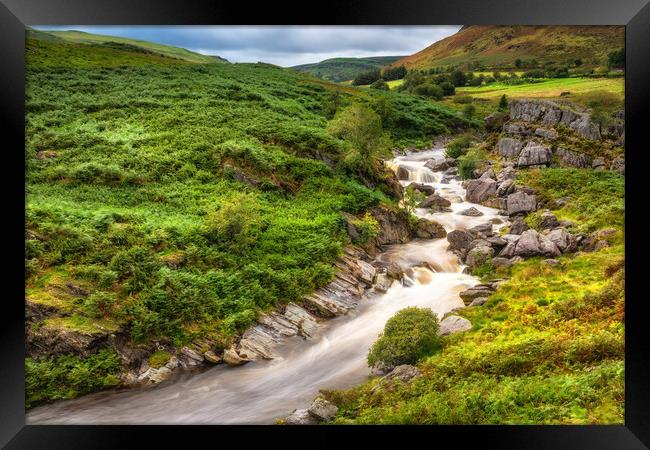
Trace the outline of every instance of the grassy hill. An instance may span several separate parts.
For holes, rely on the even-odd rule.
[[[391,64],[395,66],[404,65],[409,69],[425,69],[444,66],[459,66],[463,68],[472,63],[480,63],[487,69],[514,69],[516,60],[530,61],[534,59],[541,64],[546,62],[563,63],[580,59],[584,67],[596,67],[606,64],[608,53],[624,47],[624,27],[618,26],[513,26],[473,25],[464,27],[455,34],[437,42],[415,54],[400,59]]]
[[[71,30],[67,31],[42,31],[27,29],[27,39],[37,39],[41,41],[60,42],[61,41],[72,44],[89,44],[102,45],[116,49],[127,48],[134,52],[140,49],[169,58],[195,63],[204,63],[225,62],[226,60],[214,56],[204,55],[181,48],[162,44],[127,38],[93,34],[80,31]],[[112,46],[109,44],[116,44]]]
[[[318,77],[335,82],[339,82],[354,79],[358,74],[386,66],[404,57],[401,56],[380,56],[378,57],[354,58],[334,58],[325,60],[317,63],[294,66],[291,68],[302,72],[306,72]]]
[[[362,214],[365,209],[380,202],[393,203],[380,180],[372,186],[357,176],[346,161],[352,145],[329,134],[326,129],[335,112],[355,102],[373,109],[382,117],[384,129],[393,146],[426,145],[434,135],[465,128],[470,124],[455,111],[418,97],[392,92],[371,92],[324,81],[296,71],[265,64],[229,64],[199,63],[166,55],[145,46],[107,40],[71,42],[65,34],[29,33],[26,48],[26,152],[27,175],[26,229],[26,298],[40,312],[29,326],[36,332],[57,336],[74,333],[97,337],[115,333],[136,344],[158,340],[179,346],[205,336],[225,343],[252,322],[257,312],[296,299],[328,282],[333,273],[333,263],[348,240],[342,213]],[[28,405],[71,396],[116,384],[117,357],[108,347],[90,356],[71,355],[27,360]]]

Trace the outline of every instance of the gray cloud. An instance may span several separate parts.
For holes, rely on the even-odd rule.
[[[286,66],[315,62],[337,56],[355,56],[406,55],[414,53],[431,44],[456,32],[461,26],[73,26],[40,26],[34,28],[43,29],[74,29],[91,33],[113,35],[162,43],[182,47],[202,53],[222,56],[234,62],[254,62],[261,61]]]

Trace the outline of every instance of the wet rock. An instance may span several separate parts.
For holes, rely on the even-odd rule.
[[[452,203],[450,201],[436,194],[432,194],[424,199],[423,201],[418,204],[418,208],[428,208],[437,209],[445,207],[449,207]]]
[[[591,167],[592,163],[592,158],[587,155],[559,147],[555,151],[555,153],[561,166],[564,166],[580,168],[586,168]]]
[[[172,370],[164,366],[157,369],[150,369],[147,374],[150,381],[156,384],[160,383],[171,377]]]
[[[410,184],[407,186],[426,195],[430,195],[434,194],[435,190],[436,189],[432,186],[420,183],[415,182]]]
[[[234,348],[230,348],[224,351],[223,357],[223,361],[230,366],[238,366],[248,362],[246,359],[240,357],[240,356]]]
[[[403,382],[407,382],[417,377],[421,374],[417,367],[407,364],[396,366],[389,374],[388,374],[383,378],[389,380],[393,380],[397,379]]]
[[[463,200],[460,196],[454,195],[450,195],[452,196],[448,196],[444,197],[446,198],[452,203],[459,203],[463,202]]]
[[[465,304],[470,304],[473,300],[477,298],[488,297],[493,293],[495,289],[491,285],[485,284],[480,284],[459,293],[459,295]]]
[[[615,171],[622,175],[625,175],[625,159],[624,155],[619,155],[612,161],[610,166],[610,170]]]
[[[535,135],[546,139],[553,140],[557,139],[558,137],[558,132],[553,129],[543,128],[537,128],[534,133]]]
[[[213,364],[217,364],[221,362],[222,362],[222,357],[218,355],[213,351],[209,350],[203,353],[203,355],[205,360]]]
[[[517,167],[542,166],[550,165],[552,154],[550,148],[534,141],[530,141],[524,148],[519,155],[517,162]]]
[[[449,243],[449,250],[459,250],[468,249],[469,245],[474,239],[473,235],[467,231],[463,230],[453,230],[447,234],[447,239]]]
[[[509,194],[513,193],[515,188],[515,184],[514,180],[510,179],[506,179],[498,185],[498,187],[496,191],[496,195],[499,197],[507,197]]]
[[[379,224],[380,228],[379,235],[375,238],[377,243],[381,245],[402,244],[410,241],[412,237],[412,232],[406,217],[397,211],[381,206],[370,208],[370,212]]]
[[[314,425],[318,424],[318,420],[313,416],[309,412],[307,409],[302,409],[300,410],[296,410],[289,416],[284,419],[284,424],[289,425]]]
[[[500,210],[505,210],[507,207],[507,202],[505,198],[491,197],[481,203],[484,206]]]
[[[542,230],[555,228],[559,226],[559,222],[557,218],[554,214],[549,211],[544,211],[540,218],[540,227]]]
[[[536,206],[537,204],[535,195],[531,195],[527,194],[523,191],[519,191],[512,194],[508,195],[507,200],[507,212],[510,216],[515,214],[522,213],[526,213],[531,212],[536,210]]]
[[[474,217],[483,216],[484,214],[480,211],[474,207],[470,207],[470,208],[464,210],[456,213],[457,214],[465,216],[470,216]]]
[[[391,285],[393,280],[389,278],[386,274],[382,273],[378,273],[375,280],[375,285],[373,286],[376,291],[384,293],[389,289]]]
[[[493,224],[490,222],[485,222],[485,223],[477,225],[467,230],[474,235],[478,237],[485,238],[492,236],[494,234],[493,229]]]
[[[514,138],[505,137],[500,139],[497,143],[497,150],[500,156],[509,159],[518,157],[523,147],[523,142],[519,140]]]
[[[496,195],[497,182],[495,180],[487,179],[481,179],[477,180],[472,180],[467,184],[466,197],[466,201],[473,203],[481,203],[491,197]]]
[[[427,161],[424,166],[425,167],[435,172],[443,171],[448,169],[450,167],[447,161],[448,160],[440,159],[432,159],[428,161]]]
[[[441,336],[445,336],[469,330],[473,327],[470,321],[457,315],[452,315],[447,317],[440,322],[438,334]]]
[[[494,249],[490,246],[480,245],[468,251],[466,258],[466,264],[471,268],[475,268],[480,266],[488,262],[494,255]]]
[[[405,181],[411,180],[410,179],[410,172],[406,167],[402,166],[398,166],[396,173],[398,180]]]
[[[337,407],[328,401],[320,397],[316,398],[308,409],[309,414],[316,418],[317,420],[327,422],[331,420],[335,416],[338,411]]]
[[[437,222],[425,219],[421,217],[417,222],[415,226],[414,231],[416,237],[422,239],[432,239],[443,238],[447,235],[446,231],[442,225]]]

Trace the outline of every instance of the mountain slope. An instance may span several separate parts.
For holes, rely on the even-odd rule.
[[[105,45],[110,43],[140,48],[166,57],[194,63],[211,63],[224,62],[225,60],[221,58],[208,55],[204,55],[181,48],[157,43],[121,37],[93,34],[75,30],[57,31],[50,31],[28,30],[26,37],[34,39],[54,41],[58,39],[71,44],[101,44]]]
[[[309,73],[318,77],[335,82],[339,82],[354,79],[358,74],[375,69],[379,69],[392,63],[404,57],[401,56],[379,56],[377,57],[355,58],[334,58],[321,61],[317,63],[300,65],[291,67],[296,70]]]
[[[465,65],[469,63],[480,63],[489,69],[500,69],[513,68],[517,58],[524,61],[535,59],[541,64],[547,62],[564,63],[570,60],[581,59],[584,66],[593,67],[606,63],[608,53],[624,47],[624,27],[618,26],[513,26],[473,25],[463,27],[455,34],[437,42],[419,52],[394,62],[392,66],[404,65],[409,69],[425,69],[442,66]]]

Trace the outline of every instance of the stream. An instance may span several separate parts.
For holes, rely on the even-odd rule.
[[[478,278],[462,273],[463,267],[453,253],[445,251],[449,243],[444,239],[416,240],[406,244],[390,246],[378,259],[399,264],[406,272],[407,285],[395,281],[384,295],[373,291],[362,299],[358,308],[346,315],[323,322],[317,335],[312,339],[290,338],[278,349],[278,357],[269,361],[256,361],[234,368],[222,364],[199,373],[182,371],[160,385],[144,388],[105,391],[34,408],[27,413],[27,424],[273,424],[276,419],[286,417],[295,409],[307,408],[320,389],[344,389],[362,382],[371,374],[365,360],[368,350],[383,329],[386,321],[398,311],[409,306],[429,307],[441,317],[453,309],[464,305],[458,293],[478,283]],[[448,232],[460,228],[470,228],[497,217],[505,221],[495,209],[463,201],[465,193],[459,180],[441,184],[442,172],[433,172],[423,166],[428,159],[444,157],[444,149],[439,148],[395,158],[388,163],[394,171],[400,166],[408,170],[410,181],[400,181],[404,187],[414,181],[434,186],[438,194],[450,200],[452,212],[431,213],[425,209],[416,209],[417,216],[439,222]],[[464,216],[456,213],[472,206],[485,214],[478,217]],[[424,267],[423,262],[436,271]]]

